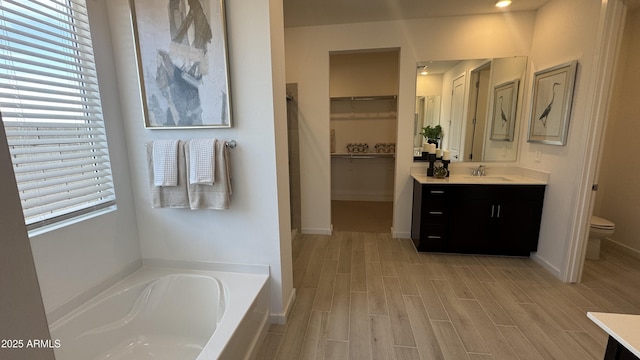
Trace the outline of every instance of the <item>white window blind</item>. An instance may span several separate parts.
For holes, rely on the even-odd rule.
[[[27,226],[32,229],[111,206],[115,201],[92,46],[85,0],[0,0],[0,109],[7,136]]]

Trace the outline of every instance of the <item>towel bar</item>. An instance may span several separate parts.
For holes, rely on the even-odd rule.
[[[237,144],[236,140],[230,140],[225,142],[227,143],[225,144],[227,147],[232,149],[236,147],[237,145]],[[149,144],[145,143],[145,147]]]

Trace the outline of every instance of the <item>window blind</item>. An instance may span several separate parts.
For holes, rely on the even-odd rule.
[[[0,110],[5,128],[27,227],[31,229],[114,205],[115,199],[90,32],[85,0],[0,0]]]

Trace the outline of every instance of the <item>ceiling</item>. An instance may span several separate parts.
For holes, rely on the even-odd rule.
[[[463,61],[461,60],[452,60],[448,61],[421,61],[417,63],[417,73],[421,72],[426,65],[428,73],[429,74],[433,75],[438,74],[443,74],[453,68],[457,65]]]
[[[496,0],[284,0],[284,17],[285,27],[293,27],[338,24],[413,19],[484,14],[536,10],[551,0],[513,0],[513,4],[505,9],[499,9],[494,6]],[[630,9],[640,7],[640,0],[626,0]]]
[[[513,4],[505,9],[499,9],[494,6],[496,0],[284,0],[284,11],[285,27],[291,27],[338,24],[409,19],[497,13],[508,11],[528,11],[537,9],[550,0],[513,0]]]

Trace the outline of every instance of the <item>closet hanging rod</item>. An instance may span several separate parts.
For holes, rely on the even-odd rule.
[[[342,101],[363,101],[384,100],[393,100],[397,99],[397,95],[382,95],[380,96],[363,96],[341,97],[331,97],[331,100]]]

